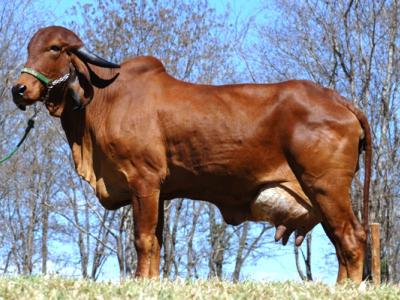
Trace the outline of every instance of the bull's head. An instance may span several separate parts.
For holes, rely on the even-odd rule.
[[[25,110],[26,106],[34,103],[38,101],[43,101],[51,114],[55,116],[60,116],[64,109],[69,99],[73,102],[71,106],[75,109],[84,107],[90,102],[94,94],[93,85],[97,87],[103,88],[113,82],[118,74],[107,80],[102,79],[93,72],[89,65],[91,64],[106,68],[119,68],[119,65],[114,64],[107,61],[88,51],[78,36],[66,28],[55,26],[40,29],[33,37],[28,46],[28,59],[17,82],[12,89],[13,100],[20,109]]]

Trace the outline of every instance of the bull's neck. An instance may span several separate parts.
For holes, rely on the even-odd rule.
[[[105,99],[108,99],[114,93],[117,88],[113,87],[118,83],[114,82],[104,88],[98,88],[93,85],[94,93],[93,98],[89,104],[87,104],[85,108],[81,110],[73,110],[76,104],[72,97],[66,99],[64,111],[61,116],[61,121],[68,138],[69,134],[73,140],[82,139],[85,131],[89,131],[94,128],[97,130],[101,127],[103,119],[108,114],[107,108],[108,106],[104,104]],[[97,76],[103,79],[109,79],[114,77],[118,73],[118,69],[109,69],[91,66],[91,68]]]
[[[75,166],[78,173],[93,185],[95,179],[95,175],[93,169],[93,153],[97,136],[101,132],[104,125],[104,119],[108,112],[107,107],[104,102],[108,95],[111,95],[115,89],[112,84],[102,89],[94,87],[94,95],[92,100],[83,110],[74,110],[74,102],[72,98],[66,100],[64,111],[61,117],[61,122],[71,149]],[[112,78],[118,71],[94,67],[93,71],[100,77],[105,79]]]

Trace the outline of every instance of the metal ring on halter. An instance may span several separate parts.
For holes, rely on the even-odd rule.
[[[70,73],[68,73],[63,76],[57,79],[52,81],[46,86],[47,88],[46,94],[45,95],[42,99],[44,103],[46,103],[50,95],[51,90],[58,85],[63,83],[67,81],[70,77]]]

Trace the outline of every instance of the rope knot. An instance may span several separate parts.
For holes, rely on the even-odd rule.
[[[28,128],[30,129],[34,127],[34,120],[33,119],[29,119],[28,122]]]

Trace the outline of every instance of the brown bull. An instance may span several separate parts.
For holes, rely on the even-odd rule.
[[[158,276],[163,224],[163,200],[184,197],[209,201],[217,206],[226,222],[234,225],[248,220],[269,222],[277,227],[275,239],[286,243],[291,233],[295,231],[295,243],[299,245],[308,231],[321,222],[336,251],[339,264],[338,281],[348,278],[361,282],[367,232],[354,215],[349,194],[350,185],[357,169],[360,151],[366,148],[364,194],[364,225],[367,225],[371,151],[370,128],[364,115],[335,92],[306,81],[290,81],[273,84],[251,84],[216,86],[191,84],[176,79],[167,74],[161,62],[152,57],[138,57],[127,60],[120,66],[108,62],[87,51],[82,42],[73,32],[61,27],[49,27],[39,30],[28,45],[29,57],[23,72],[12,90],[14,102],[21,108],[42,100],[52,116],[59,116],[67,137],[78,174],[90,183],[105,209],[115,209],[129,204],[133,207],[135,230],[135,245],[138,257],[136,276]]]

